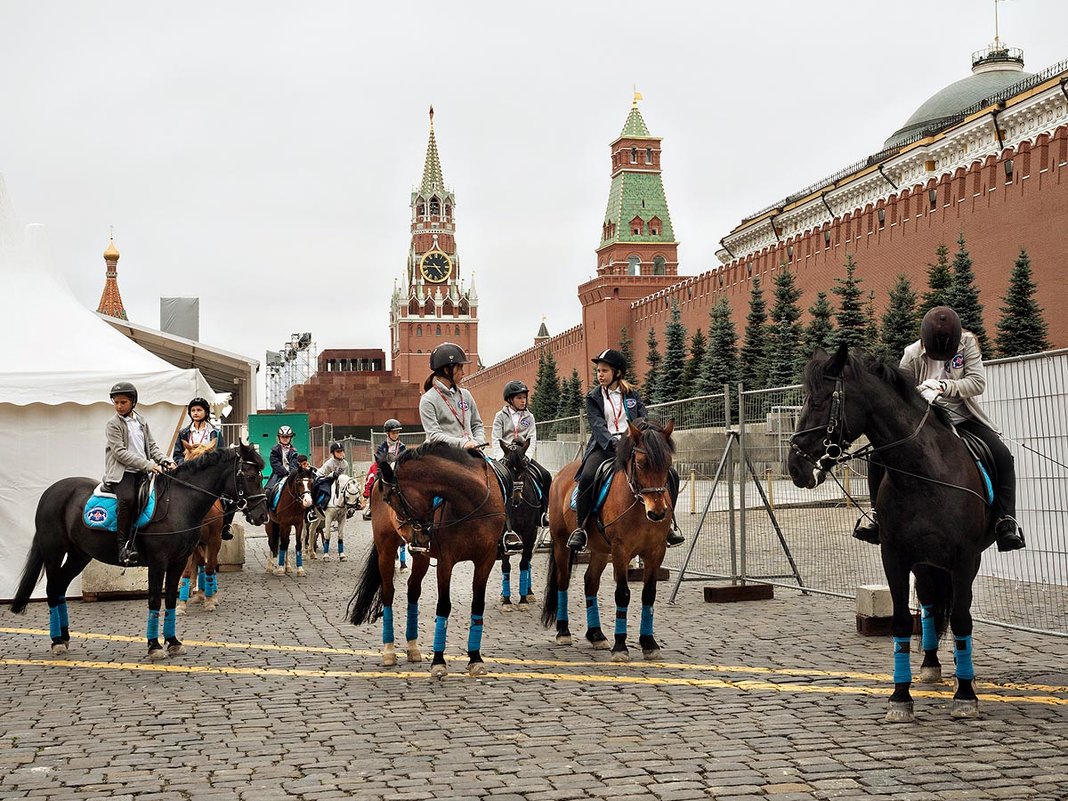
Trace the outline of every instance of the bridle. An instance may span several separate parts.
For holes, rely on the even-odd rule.
[[[668,493],[668,486],[657,486],[643,487],[637,477],[638,469],[637,458],[638,454],[648,455],[645,449],[635,446],[633,449],[624,472],[627,479],[628,487],[634,499],[617,517],[610,521],[601,525],[601,533],[624,516],[640,502],[644,503],[643,496]],[[672,516],[668,515],[664,520],[670,520]]]
[[[313,491],[313,478],[309,476],[302,476],[298,474],[296,483],[304,485],[304,489],[298,492],[295,488],[289,486],[289,480],[285,481],[284,489],[294,498],[298,500],[307,495],[312,502],[314,502]]]
[[[179,478],[169,473],[164,474],[166,479],[201,493],[206,494],[225,503],[235,503],[237,510],[244,511],[249,508],[252,504],[266,501],[266,494],[262,492],[253,494],[246,493],[242,484],[241,478],[243,471],[242,466],[253,467],[258,477],[261,467],[255,463],[243,458],[238,458],[235,463],[235,469],[232,475],[234,490],[233,496],[225,492],[221,493],[216,493]]]
[[[525,477],[530,469],[530,460],[524,455],[520,457],[520,467],[518,471],[513,470],[510,455],[512,451],[519,450],[519,446],[513,444],[509,446],[509,452],[505,454],[504,464],[508,471],[512,480],[511,506],[517,509],[521,504],[537,509],[541,508],[540,503],[532,503],[525,498],[525,490],[526,484]]]

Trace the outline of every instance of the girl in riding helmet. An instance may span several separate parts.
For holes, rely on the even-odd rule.
[[[535,460],[537,440],[536,435],[536,421],[533,415],[527,408],[529,396],[529,389],[521,380],[512,380],[505,385],[503,393],[505,405],[497,414],[494,419],[491,438],[491,447],[496,458],[503,459],[505,455],[500,443],[509,445],[518,440],[527,440],[529,444],[526,453],[532,471],[538,481],[542,502],[543,525],[548,524],[543,520],[548,507],[548,497],[551,480],[551,474]]]
[[[105,429],[106,438],[104,488],[117,496],[117,530],[118,562],[124,566],[136,564],[141,560],[133,542],[139,484],[145,473],[161,473],[163,464],[169,467],[171,463],[152,437],[147,420],[134,411],[138,398],[137,390],[131,382],[120,381],[111,388],[110,395],[116,414],[107,421]]]
[[[585,526],[593,505],[592,490],[597,471],[604,462],[614,457],[617,440],[628,434],[628,424],[636,419],[647,417],[647,412],[637,390],[624,379],[627,365],[624,355],[615,349],[606,349],[591,360],[596,366],[597,385],[586,396],[586,408],[591,434],[580,469],[577,500],[577,527],[568,540],[568,548],[580,551],[585,549],[588,539]],[[674,507],[678,495],[679,479],[673,467],[669,472],[668,485]],[[685,538],[670,526],[667,535],[667,545],[671,547],[682,543]]]
[[[209,402],[202,398],[198,397],[190,401],[187,407],[187,412],[190,419],[190,424],[182,428],[179,432],[172,455],[172,459],[177,466],[185,461],[185,446],[192,447],[217,441],[218,431],[208,419],[210,412]]]
[[[288,425],[281,425],[277,433],[277,443],[271,450],[269,459],[272,470],[265,491],[269,498],[277,486],[287,478],[289,474],[299,469],[297,458],[298,454],[292,444],[294,433],[292,428]]]
[[[424,395],[420,398],[419,408],[420,416],[427,442],[441,442],[475,451],[485,445],[484,426],[473,397],[469,391],[459,386],[464,377],[465,365],[471,363],[462,347],[453,343],[442,343],[431,351],[429,362],[432,373],[424,383]],[[505,553],[519,553],[522,548],[521,538],[513,532],[506,531],[501,539]]]
[[[367,472],[363,494],[364,498],[369,499],[374,480],[377,475],[379,462],[384,462],[391,465],[395,463],[406,449],[406,445],[399,439],[403,426],[397,419],[389,418],[383,425],[386,437],[376,448],[373,461]],[[369,502],[363,514],[363,519],[371,520],[371,508]],[[403,567],[405,563],[402,545],[401,550],[401,562]]]
[[[348,472],[348,463],[346,459],[344,449],[340,442],[332,442],[329,447],[331,457],[322,466],[317,469],[316,490],[316,509],[321,513],[325,514],[325,508],[329,501],[332,486],[340,475]],[[310,518],[309,523],[314,519],[314,511],[309,512]]]
[[[985,388],[985,370],[977,338],[972,332],[963,329],[958,315],[951,307],[943,306],[931,309],[923,318],[919,340],[906,347],[899,367],[910,376],[924,399],[943,408],[956,428],[967,431],[983,441],[993,455],[997,476],[995,491],[995,533],[999,552],[1025,548],[1023,533],[1015,518],[1015,470],[1013,456],[999,436],[998,429],[979,404],[978,399]],[[868,520],[861,518],[854,527],[854,536],[866,542],[879,543],[879,526],[873,509]],[[869,464],[869,490],[873,504],[886,471],[873,459]]]

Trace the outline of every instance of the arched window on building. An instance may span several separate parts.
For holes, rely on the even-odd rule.
[[[444,216],[446,220],[451,219],[451,204],[446,203],[444,207]]]
[[[419,313],[420,309],[419,303],[416,299],[412,298],[409,303],[409,314],[413,315],[417,315]]]
[[[460,336],[460,328],[457,324],[455,327],[454,335],[458,337]]]
[[[630,155],[630,164],[638,164],[637,148],[631,148]]]
[[[420,202],[417,207],[417,218],[424,218],[426,215],[426,206],[424,203]]]
[[[663,256],[658,255],[653,258],[653,275],[666,275],[666,262]]]
[[[649,166],[653,166],[653,152],[652,148],[647,148],[645,158],[645,164]]]
[[[452,299],[448,297],[446,297],[443,303],[442,308],[443,315],[452,316],[454,313],[454,305]]]
[[[658,236],[662,229],[662,225],[660,219],[655,216],[650,219],[648,225],[650,236]]]
[[[416,336],[418,337],[422,337],[423,335],[423,329],[421,325],[418,325],[416,329]]]
[[[636,255],[632,255],[628,257],[627,264],[627,274],[632,276],[636,275],[640,275],[640,258]]]
[[[436,197],[432,197],[430,201],[430,216],[433,217],[440,216],[441,211],[441,207],[440,200]]]
[[[441,325],[437,325],[435,329],[435,336],[441,337],[442,333]]]

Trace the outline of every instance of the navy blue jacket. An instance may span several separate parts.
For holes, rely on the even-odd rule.
[[[586,406],[587,416],[591,431],[591,436],[584,454],[584,461],[595,448],[599,447],[603,450],[608,451],[614,448],[615,437],[609,432],[605,418],[604,401],[600,384],[589,392],[586,397]],[[624,412],[628,421],[633,421],[647,416],[647,411],[637,391],[632,389],[623,395]]]
[[[185,462],[185,453],[183,445],[183,441],[187,441],[190,433],[191,426],[186,426],[180,430],[176,440],[172,456],[172,460],[177,466]],[[219,433],[217,429],[209,423],[210,432],[209,441],[214,442],[218,439]]]
[[[297,452],[295,448],[291,449],[288,458],[288,465],[284,465],[282,459],[282,448],[281,444],[276,444],[272,449],[270,453],[270,463],[272,470],[272,477],[277,476],[285,477],[298,469]]]

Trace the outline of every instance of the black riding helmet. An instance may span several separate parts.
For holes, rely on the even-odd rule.
[[[210,415],[211,410],[208,401],[200,397],[196,397],[187,404],[187,412],[191,418],[191,414],[192,408],[196,406],[201,408],[204,410],[206,417]]]
[[[113,399],[117,395],[122,395],[128,397],[132,400],[134,406],[136,406],[138,399],[138,395],[136,387],[130,382],[126,381],[119,381],[110,389],[109,398]]]
[[[591,360],[595,364],[602,362],[619,371],[621,375],[625,373],[628,365],[625,358],[622,353],[614,349],[609,348],[603,351]]]
[[[385,432],[401,431],[403,427],[401,423],[396,418],[391,418],[386,420],[383,426]]]
[[[503,392],[503,397],[506,402],[510,403],[513,397],[520,394],[529,393],[529,389],[521,380],[511,380],[505,386]]]
[[[464,350],[459,345],[452,343],[446,342],[437,346],[431,351],[429,361],[430,369],[435,372],[447,367],[460,364],[469,364],[470,360]]]
[[[958,315],[953,309],[947,306],[938,306],[927,312],[922,321],[920,338],[927,356],[938,361],[946,361],[953,358],[958,352],[962,335],[962,326]]]
[[[330,444],[329,448],[329,452],[332,454],[337,451],[345,452],[341,442],[335,441]]]

